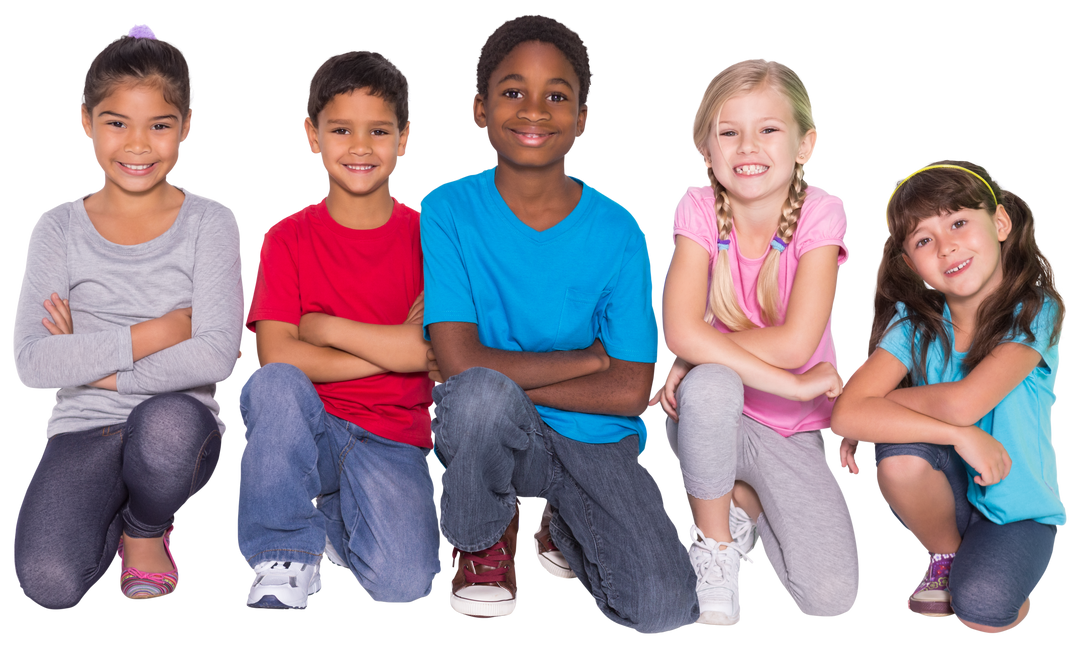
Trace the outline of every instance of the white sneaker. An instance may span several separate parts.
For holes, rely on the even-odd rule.
[[[336,550],[333,546],[329,536],[327,536],[325,546],[324,553],[330,562],[335,565],[338,566],[346,567],[345,561]]]
[[[729,511],[729,530],[733,538],[732,543],[739,549],[740,553],[744,555],[750,552],[755,547],[758,536],[756,527],[744,510],[732,504]]]
[[[247,605],[254,608],[295,609],[306,609],[308,596],[321,590],[321,579],[319,573],[319,564],[302,564],[295,562],[265,561],[254,566],[256,577],[249,593]]]
[[[738,592],[738,575],[742,554],[736,543],[718,542],[703,536],[697,526],[692,526],[693,541],[689,550],[689,556],[697,577],[696,589],[698,597],[700,615],[697,622],[706,624],[731,625],[739,621],[740,610]]]

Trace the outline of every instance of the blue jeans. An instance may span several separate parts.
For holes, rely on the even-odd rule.
[[[428,595],[434,575],[439,572],[439,540],[432,483],[426,461],[428,450],[383,438],[328,413],[310,380],[296,366],[270,363],[254,373],[241,393],[241,410],[247,429],[248,443],[242,457],[238,532],[240,549],[251,566],[264,561],[291,561],[315,565],[328,540],[372,598],[380,601],[407,602]],[[318,496],[317,507],[310,502]]]
[[[645,632],[660,632],[694,622],[698,615],[696,579],[686,552],[664,510],[660,492],[646,470],[638,464],[638,437],[630,436],[617,443],[589,444],[564,438],[545,424],[526,394],[513,381],[496,371],[474,367],[434,387],[436,451],[444,464],[441,529],[449,541],[461,550],[475,552],[497,543],[514,515],[517,495],[547,498],[553,509],[550,530],[554,542],[604,614],[617,623]]]
[[[151,396],[133,409],[125,424],[62,434],[51,437],[24,498],[16,527],[15,546],[16,572],[26,595],[44,607],[71,608],[107,570],[117,550],[121,532],[137,538],[161,537],[172,522],[174,513],[211,478],[219,456],[221,435],[213,415],[206,406],[187,394],[171,393]]]
[[[936,470],[944,473],[953,492],[956,509],[957,528],[963,539],[952,564],[950,583],[953,610],[958,617],[969,622],[996,627],[1008,626],[1016,620],[1020,608],[1040,580],[1049,563],[1056,534],[1056,526],[1025,520],[999,525],[987,519],[967,499],[968,479],[965,466],[953,447],[923,443],[898,444],[878,443],[875,448],[878,463],[889,456],[906,455],[923,458]]]

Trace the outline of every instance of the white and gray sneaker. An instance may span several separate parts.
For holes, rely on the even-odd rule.
[[[732,503],[729,510],[729,530],[733,538],[732,543],[739,549],[740,553],[744,555],[750,552],[755,547],[758,536],[757,528],[743,509],[736,506]]]
[[[327,535],[325,546],[324,553],[330,562],[335,565],[345,567],[345,561],[335,549],[329,537]]]
[[[704,536],[696,526],[692,526],[693,541],[689,550],[690,560],[697,576],[696,588],[700,613],[697,623],[721,625],[731,625],[738,622],[740,611],[738,591],[738,576],[741,558],[745,558],[737,545],[733,542],[717,542]]]
[[[247,604],[251,608],[296,609],[306,609],[308,596],[321,590],[321,581],[318,561],[315,565],[286,561],[266,561],[254,565],[256,577],[249,593]]]

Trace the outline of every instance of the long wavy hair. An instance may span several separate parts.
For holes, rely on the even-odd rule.
[[[888,329],[901,301],[907,308],[905,320],[910,322],[921,341],[916,346],[913,336],[911,355],[915,370],[904,381],[904,387],[925,379],[926,358],[931,342],[940,342],[947,361],[952,349],[945,330],[943,313],[945,298],[941,292],[929,288],[904,260],[904,241],[922,220],[963,209],[983,210],[992,215],[996,209],[995,203],[1003,206],[1012,223],[1011,233],[1001,244],[1002,283],[979,305],[973,338],[963,363],[963,372],[969,372],[1008,336],[1034,341],[1033,322],[1047,300],[1056,306],[1051,337],[1051,344],[1058,342],[1064,316],[1064,304],[1054,285],[1052,269],[1036,243],[1032,212],[1023,200],[998,186],[983,167],[965,161],[944,161],[933,163],[961,166],[980,176],[985,182],[962,169],[936,168],[920,172],[911,177],[896,190],[887,207],[887,218],[890,235],[885,244],[878,275],[869,352],[873,353]]]
[[[717,136],[715,123],[725,102],[733,97],[764,87],[770,87],[778,91],[789,100],[801,136],[814,128],[808,93],[798,76],[790,69],[779,63],[760,60],[749,60],[732,65],[717,75],[707,88],[694,121],[694,142],[699,151],[705,154],[708,138]],[[729,250],[720,250],[713,266],[706,321],[718,320],[734,332],[757,327],[739,307],[730,267]],[[770,247],[758,277],[757,298],[766,325],[775,325],[781,322],[779,310],[779,251]],[[777,236],[786,244],[790,243],[795,232],[806,193],[802,164],[796,163],[793,170],[789,192],[778,218]],[[708,175],[714,194],[719,240],[729,239],[734,225],[731,204],[726,190],[709,167]]]

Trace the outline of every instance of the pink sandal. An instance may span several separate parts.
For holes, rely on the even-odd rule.
[[[164,548],[173,568],[169,573],[147,573],[137,569],[129,567],[123,568],[121,576],[121,589],[126,597],[134,599],[141,599],[158,597],[172,593],[178,583],[178,572],[169,548],[169,538],[174,526],[170,525],[163,537]],[[123,534],[117,552],[123,561]]]

